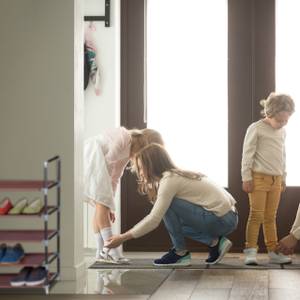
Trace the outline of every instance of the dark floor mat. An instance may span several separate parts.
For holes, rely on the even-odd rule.
[[[294,261],[293,264],[285,265],[269,264],[267,259],[259,259],[259,265],[255,266],[250,266],[244,265],[243,259],[239,257],[229,257],[227,258],[223,258],[221,262],[217,264],[213,265],[206,265],[204,259],[192,259],[191,266],[157,266],[153,265],[153,259],[130,259],[130,263],[121,265],[117,264],[110,264],[106,263],[98,262],[93,263],[89,268],[94,269],[160,269],[164,268],[171,269],[300,269],[300,261]]]

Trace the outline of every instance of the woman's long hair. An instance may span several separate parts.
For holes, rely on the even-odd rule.
[[[159,182],[163,176],[163,173],[167,171],[190,179],[199,180],[204,176],[203,174],[184,170],[177,168],[171,159],[167,151],[161,144],[151,143],[140,150],[136,154],[133,159],[133,168],[136,173],[138,177],[138,191],[142,194],[147,194],[150,201],[155,201],[157,195],[157,191],[159,186]]]

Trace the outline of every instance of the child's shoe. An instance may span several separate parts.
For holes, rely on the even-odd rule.
[[[122,256],[118,257],[115,256],[110,253],[110,249],[109,249],[105,247],[99,254],[101,256],[97,259],[96,259],[97,261],[106,263],[115,264],[128,264],[129,262],[130,261],[126,258]]]
[[[18,242],[15,246],[11,247],[7,247],[5,253],[2,257],[1,260],[1,264],[18,264],[22,260],[25,255],[24,250],[21,244],[19,243]]]
[[[3,199],[0,204],[0,215],[4,215],[7,214],[10,209],[14,207],[13,206],[10,199],[7,197]]]
[[[232,246],[232,242],[228,239],[226,237],[222,237],[220,238],[219,239],[217,245],[213,246],[214,247],[209,247],[209,255],[207,259],[205,260],[206,264],[215,264],[219,262],[230,249]]]
[[[153,263],[156,266],[189,266],[191,263],[191,257],[190,252],[187,251],[186,254],[181,256],[181,255],[176,254],[176,250],[174,248],[170,250],[169,251],[169,252],[164,255],[159,259],[155,259]]]
[[[23,198],[22,198],[15,204],[13,208],[9,210],[8,214],[16,215],[17,214],[21,214],[21,213],[25,207],[27,204],[28,206],[28,201],[25,197]]]
[[[257,257],[257,249],[255,248],[246,248],[245,250],[244,248],[245,259],[244,261],[245,265],[258,265],[256,255]]]
[[[11,279],[10,282],[11,286],[18,287],[25,285],[30,273],[33,269],[33,267],[27,266],[25,267],[23,267],[16,276]]]
[[[269,259],[269,263],[278,264],[290,264],[292,263],[292,259],[290,257],[286,256],[281,253],[277,253],[272,251],[270,252],[268,252]]]
[[[24,208],[22,211],[23,214],[37,214],[41,211],[44,206],[44,204],[41,198],[37,198],[34,200],[26,206]]]

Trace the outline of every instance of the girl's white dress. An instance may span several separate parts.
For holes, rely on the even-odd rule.
[[[92,137],[86,140],[84,146],[84,193],[88,202],[94,206],[96,201],[108,207],[113,211],[115,211],[114,196],[119,181],[129,160],[131,138],[128,130],[123,127],[121,127],[106,132],[105,134]]]

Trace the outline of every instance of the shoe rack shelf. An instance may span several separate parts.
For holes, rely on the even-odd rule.
[[[48,206],[46,210],[46,208],[42,208],[42,209],[39,213],[31,214],[28,213],[24,214],[9,214],[1,215],[1,218],[10,217],[8,218],[19,217],[17,218],[24,217],[45,217],[45,215],[50,215],[59,209],[58,208],[57,206]],[[1,192],[1,187],[0,190]]]
[[[20,266],[28,266],[37,267],[44,264],[44,262],[45,258],[44,253],[26,253],[25,257],[22,259],[20,263],[17,264]],[[55,253],[49,253],[48,262],[53,260],[56,259],[57,254]],[[15,266],[15,264],[6,264],[3,266]]]
[[[55,181],[32,180],[31,180],[0,180],[0,190],[5,191],[26,191],[24,190],[31,191],[40,191],[43,189],[49,189],[59,184],[59,182]]]
[[[48,295],[50,289],[59,278],[60,274],[60,213],[61,191],[61,161],[59,156],[55,156],[43,162],[43,180],[0,180],[0,192],[7,192],[30,191],[43,193],[44,206],[38,214],[0,215],[0,224],[2,219],[13,218],[21,218],[26,219],[34,217],[40,217],[43,221],[43,228],[36,230],[0,230],[0,243],[7,242],[29,242],[40,243],[44,246],[44,251],[40,253],[25,253],[25,257],[17,264],[0,264],[0,293],[18,293],[18,290],[24,291],[25,290],[36,291],[43,288]],[[1,273],[1,265],[6,267],[13,266],[27,266],[36,267],[41,266],[45,267],[47,274],[45,282],[41,285],[27,287],[26,285],[19,287],[14,287],[10,285],[10,280],[18,274],[14,273]],[[56,205],[48,205],[48,190],[56,188]],[[49,216],[56,213],[56,228],[50,230],[48,224]],[[49,165],[55,164],[56,180],[49,180]],[[56,246],[54,252],[49,252],[49,241],[56,238]],[[50,264],[56,260],[56,271],[50,273],[49,269]]]
[[[42,242],[45,240],[50,240],[56,235],[58,234],[58,230],[47,230],[47,233],[43,230],[0,230],[0,241],[3,242],[19,241],[28,242]],[[46,235],[46,239],[45,238],[45,233]]]

